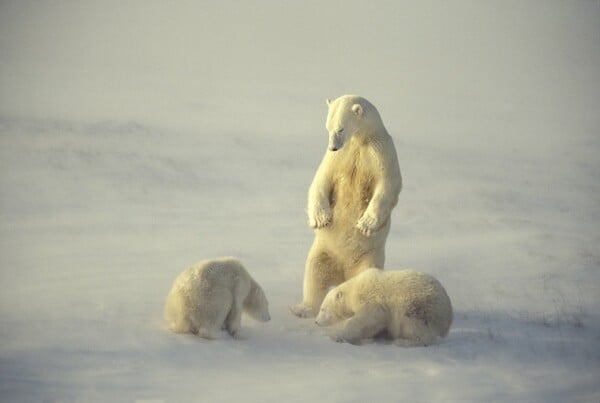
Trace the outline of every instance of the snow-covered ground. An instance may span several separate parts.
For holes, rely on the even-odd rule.
[[[600,5],[597,1],[318,2],[21,2],[0,2],[0,402],[59,401],[207,401],[315,401],[446,402],[459,401],[598,402],[600,398]],[[387,243],[387,269],[411,267],[434,274],[445,285],[455,308],[455,321],[447,339],[428,348],[404,348],[378,341],[359,346],[334,343],[309,321],[292,317],[287,308],[300,300],[304,260],[312,238],[304,212],[307,188],[326,147],[325,98],[356,92],[373,101],[395,140],[405,184]],[[185,267],[201,259],[225,255],[237,255],[264,288],[270,300],[272,321],[265,325],[243,318],[244,340],[208,340],[168,333],[162,319],[163,301],[173,279]]]

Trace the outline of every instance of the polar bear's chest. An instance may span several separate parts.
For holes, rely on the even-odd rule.
[[[334,215],[346,215],[361,216],[373,196],[373,191],[376,179],[369,154],[364,151],[358,150],[349,150],[347,154],[341,156],[333,178],[333,186],[330,203],[334,211]]]

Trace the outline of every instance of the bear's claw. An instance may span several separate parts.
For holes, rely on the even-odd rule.
[[[299,305],[290,306],[289,308],[291,313],[299,317],[303,318],[307,318],[314,317],[315,315],[312,309],[308,307],[307,307],[303,304],[297,304]]]
[[[369,215],[363,215],[359,220],[356,227],[362,234],[368,237],[375,233],[378,229],[377,224],[377,219]]]
[[[309,226],[312,228],[317,229],[325,227],[331,224],[332,220],[332,216],[330,211],[320,208],[315,209],[313,214],[309,214]]]
[[[332,340],[333,340],[338,343],[346,343],[354,345],[361,345],[360,340],[352,338],[345,336],[342,334],[334,334],[330,336]]]

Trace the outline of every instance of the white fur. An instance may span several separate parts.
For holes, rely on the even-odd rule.
[[[233,258],[222,258],[200,262],[182,272],[175,280],[166,300],[164,314],[170,329],[178,333],[196,333],[203,338],[216,339],[224,327],[233,337],[237,337],[241,322],[242,310],[255,319],[264,322],[270,320],[267,300],[263,291],[259,284],[255,282],[239,261]]]
[[[402,181],[395,148],[391,137],[387,132],[376,108],[367,100],[358,96],[345,95],[327,103],[329,108],[326,124],[329,135],[329,147],[316,173],[309,190],[307,211],[309,225],[315,229],[315,237],[306,261],[302,303],[290,308],[294,314],[304,317],[314,316],[329,288],[341,283],[369,267],[383,268],[385,242],[389,232],[391,211],[397,203]]]
[[[427,345],[448,334],[453,318],[451,302],[443,286],[432,276],[412,270],[386,271],[375,269],[369,269],[329,291],[322,304],[315,322],[320,326],[327,326],[342,322],[331,332],[334,340],[355,343],[383,332],[393,339],[404,339],[422,345]]]

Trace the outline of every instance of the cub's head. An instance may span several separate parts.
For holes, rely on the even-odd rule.
[[[254,283],[252,286],[249,294],[244,302],[244,311],[254,319],[258,321],[265,322],[271,320],[268,308],[268,301],[264,292],[262,288],[258,284]]]
[[[336,287],[328,292],[321,306],[315,321],[318,326],[328,326],[336,323],[350,316],[347,311],[346,304],[344,300],[345,292],[338,287]]]

